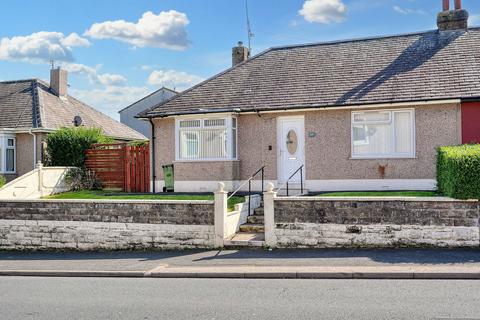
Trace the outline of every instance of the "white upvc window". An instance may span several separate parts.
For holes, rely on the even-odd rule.
[[[13,134],[0,133],[0,173],[8,174],[12,174],[16,173],[16,142],[15,135]]]
[[[388,110],[357,112],[352,112],[352,158],[411,158],[415,157],[415,122],[413,109],[397,109],[395,110]]]
[[[237,118],[229,116],[219,116],[215,117],[181,118],[176,119],[176,160],[180,161],[184,160],[189,161],[224,160],[235,160],[237,157]]]

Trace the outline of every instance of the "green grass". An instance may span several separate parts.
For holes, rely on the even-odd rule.
[[[436,197],[441,195],[433,191],[368,191],[366,192],[335,192],[319,194],[316,196],[337,197]]]
[[[123,200],[207,200],[214,201],[214,195],[187,195],[165,194],[131,194],[118,192],[100,191],[71,191],[46,197],[46,199],[62,199],[66,200],[77,199]],[[245,201],[244,197],[234,196],[228,200],[228,210],[233,211],[235,204],[242,203]]]

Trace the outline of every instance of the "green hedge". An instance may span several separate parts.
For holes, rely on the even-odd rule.
[[[0,188],[4,186],[7,182],[5,177],[1,175],[0,176]]]
[[[438,148],[437,159],[437,186],[439,192],[447,196],[458,199],[480,199],[480,145],[464,145],[460,146],[451,146]]]
[[[109,143],[113,142],[113,139],[107,137],[102,133],[101,129],[95,128],[75,127],[77,128],[62,128],[48,135],[46,140],[47,148],[47,157],[46,162],[48,166],[66,166],[83,167],[85,160],[85,150],[89,149],[93,143]]]

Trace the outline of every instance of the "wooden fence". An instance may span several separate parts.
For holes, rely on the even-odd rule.
[[[150,162],[149,145],[137,146],[129,146],[123,143],[116,144],[94,144],[91,149],[86,151],[86,167],[95,173],[102,183],[104,187],[108,188],[119,189],[126,192],[149,192],[150,188]]]

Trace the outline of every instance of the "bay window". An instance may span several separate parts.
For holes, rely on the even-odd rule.
[[[389,110],[358,112],[352,112],[352,158],[410,158],[415,156],[415,137],[414,110],[410,109],[403,109],[399,110]]]
[[[16,142],[15,135],[10,134],[0,133],[0,173],[16,173]]]
[[[237,155],[237,119],[233,117],[207,117],[209,118],[176,119],[176,156],[177,160],[190,160],[194,161],[209,160],[229,160],[236,159]]]

